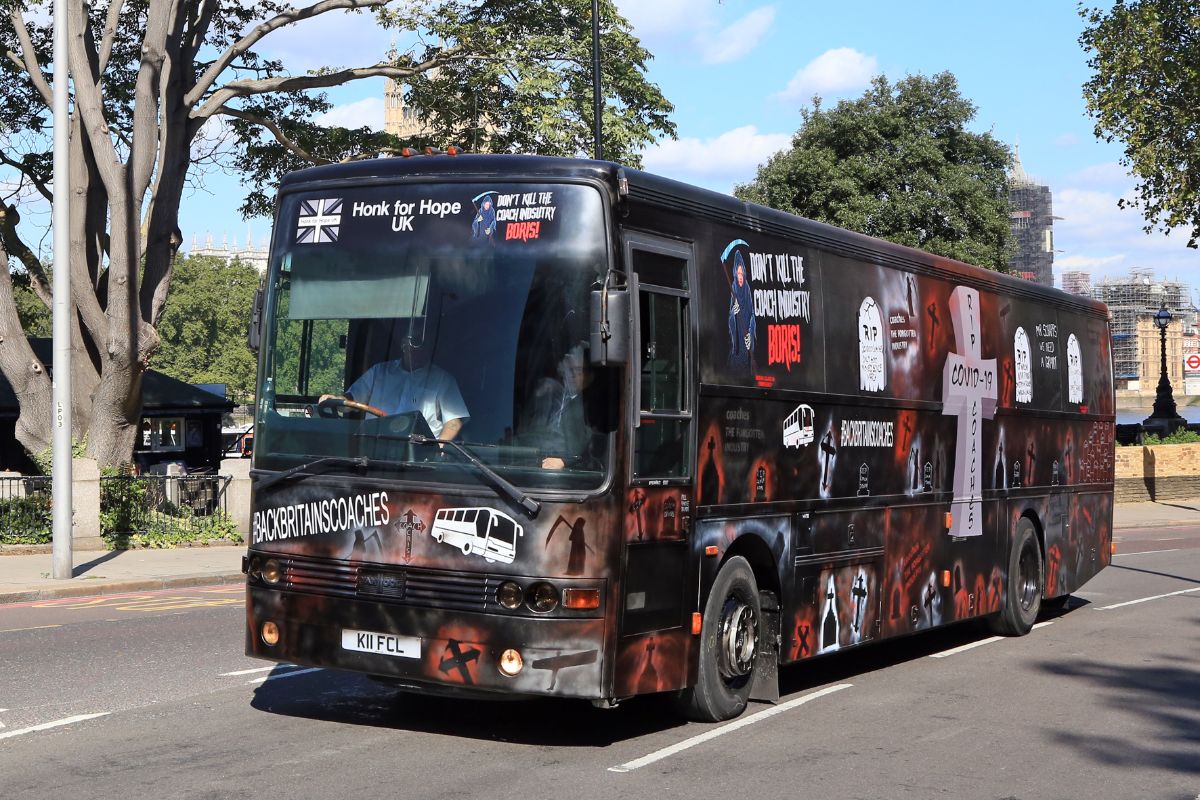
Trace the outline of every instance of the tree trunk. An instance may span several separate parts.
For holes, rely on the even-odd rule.
[[[0,271],[0,308],[12,311],[0,315],[0,371],[8,381],[19,401],[20,410],[16,425],[16,438],[30,454],[38,454],[52,445],[51,431],[53,398],[52,384],[44,366],[34,354],[28,340],[19,324],[10,272],[5,268]],[[8,265],[8,252],[0,239],[0,264]],[[4,224],[5,209],[0,204],[0,225]]]

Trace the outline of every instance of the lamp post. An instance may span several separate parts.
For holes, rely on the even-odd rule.
[[[1143,429],[1154,429],[1161,436],[1167,436],[1188,423],[1178,415],[1171,384],[1168,377],[1166,349],[1166,333],[1173,316],[1167,309],[1164,301],[1159,311],[1154,315],[1153,319],[1160,332],[1160,376],[1156,391],[1156,397],[1151,415],[1142,422]]]

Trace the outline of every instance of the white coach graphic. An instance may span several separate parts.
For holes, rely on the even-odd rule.
[[[490,562],[512,563],[516,556],[516,540],[523,535],[523,527],[506,514],[491,508],[446,508],[438,511],[430,533],[436,541],[461,549],[464,555],[475,554]]]
[[[783,445],[788,448],[795,448],[812,443],[814,439],[813,425],[814,421],[814,411],[812,407],[806,404],[801,404],[785,419],[783,431]]]

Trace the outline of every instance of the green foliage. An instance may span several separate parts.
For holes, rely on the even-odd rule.
[[[1156,434],[1148,434],[1144,436],[1142,444],[1147,446],[1158,445],[1183,444],[1189,444],[1200,443],[1200,433],[1194,432],[1184,428],[1180,428],[1173,433],[1165,437],[1161,437]]]
[[[39,474],[48,476],[52,474],[53,462],[53,447],[49,447],[39,452],[31,455],[31,459],[38,470]],[[82,441],[77,439],[72,438],[71,451],[72,459],[79,458],[84,458],[86,454],[87,442],[85,437]]]
[[[246,344],[246,334],[255,290],[260,279],[255,267],[237,261],[228,264],[217,258],[193,256],[177,259],[172,278],[171,291],[158,326],[161,343],[151,367],[186,383],[224,383],[232,393],[253,393],[257,360]]]
[[[804,122],[793,138],[791,148],[771,157],[751,183],[737,187],[735,194],[740,198],[991,269],[1006,270],[1012,251],[1005,171],[1011,160],[1008,148],[989,134],[971,133],[965,126],[975,117],[976,107],[959,93],[956,77],[946,71],[932,77],[908,76],[893,85],[879,75],[860,99],[840,101],[832,110],[823,109],[819,97],[800,113]]]
[[[1141,208],[1146,221],[1145,230],[1190,227],[1187,246],[1195,249],[1200,232],[1200,139],[1195,134],[1200,125],[1200,14],[1194,0],[1119,0],[1110,8],[1079,8],[1086,26],[1078,41],[1088,53],[1093,76],[1083,85],[1083,94],[1095,123],[1095,136],[1108,142],[1121,141],[1126,149],[1121,163],[1139,177],[1135,198],[1119,200],[1120,207]]]
[[[51,312],[32,290],[28,273],[21,271],[14,271],[12,275],[13,288],[19,321],[22,329],[28,337],[48,337],[52,335],[52,321]]]
[[[0,500],[0,544],[46,544],[52,542],[52,525],[51,496],[49,491],[32,493],[22,497],[11,497]]]

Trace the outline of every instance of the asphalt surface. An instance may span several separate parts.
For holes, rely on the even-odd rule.
[[[781,704],[754,706],[734,724],[681,724],[662,698],[639,698],[607,712],[567,701],[474,702],[414,697],[351,674],[272,665],[243,656],[241,588],[221,586],[29,602],[0,607],[0,797],[24,799],[57,796],[142,798],[519,797],[723,797],[1186,798],[1200,797],[1200,669],[1196,661],[1200,599],[1200,525],[1121,530],[1113,565],[1075,595],[1064,614],[1048,617],[1026,638],[995,639],[966,624],[784,669]]]

